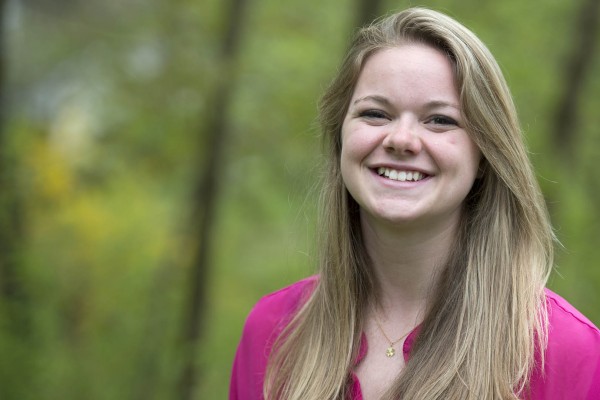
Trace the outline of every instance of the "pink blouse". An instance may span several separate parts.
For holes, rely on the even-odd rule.
[[[545,290],[549,307],[549,339],[545,357],[545,374],[533,374],[531,381],[530,400],[600,400],[600,332],[597,327],[565,300],[549,290]],[[262,389],[268,356],[274,341],[296,311],[311,294],[317,279],[315,275],[264,297],[257,303],[248,316],[233,364],[229,400],[263,400]],[[403,357],[408,361],[412,345],[417,335],[417,328],[411,332],[404,342],[403,349]],[[353,374],[350,390],[351,400],[362,400],[360,384],[357,377]],[[360,363],[368,351],[368,343],[363,335],[356,364]]]

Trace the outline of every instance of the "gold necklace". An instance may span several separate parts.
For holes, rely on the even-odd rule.
[[[387,335],[383,329],[381,324],[380,324],[378,316],[376,312],[375,313],[375,320],[378,327],[381,332],[389,344],[389,346],[386,350],[386,355],[389,359],[395,355],[396,351],[394,348],[395,343],[396,344],[408,336],[412,329],[407,332],[404,334],[398,339],[394,341],[391,340]]]

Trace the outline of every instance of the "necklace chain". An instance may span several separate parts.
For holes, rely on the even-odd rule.
[[[409,333],[413,330],[411,329],[401,336],[401,337],[394,341],[391,340],[385,332],[379,320],[377,313],[375,311],[375,320],[378,327],[381,332],[389,344],[389,346],[386,350],[386,355],[389,359],[390,358],[394,356],[396,351],[395,352],[394,345],[395,345],[409,335]]]

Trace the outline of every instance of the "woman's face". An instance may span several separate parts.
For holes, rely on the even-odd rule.
[[[341,173],[348,191],[361,207],[362,218],[396,224],[423,224],[458,223],[461,205],[472,186],[477,174],[481,153],[465,131],[451,64],[447,57],[434,48],[420,44],[407,44],[377,52],[367,60],[357,82],[342,129]]]

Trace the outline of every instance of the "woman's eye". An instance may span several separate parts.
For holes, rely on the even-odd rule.
[[[441,116],[437,115],[439,116],[433,116],[428,122],[437,125],[453,125],[457,126],[458,125],[457,121],[452,118],[445,116]]]
[[[359,114],[360,117],[362,117],[370,119],[389,119],[389,117],[383,111],[377,110],[364,110],[366,111],[361,111]]]

